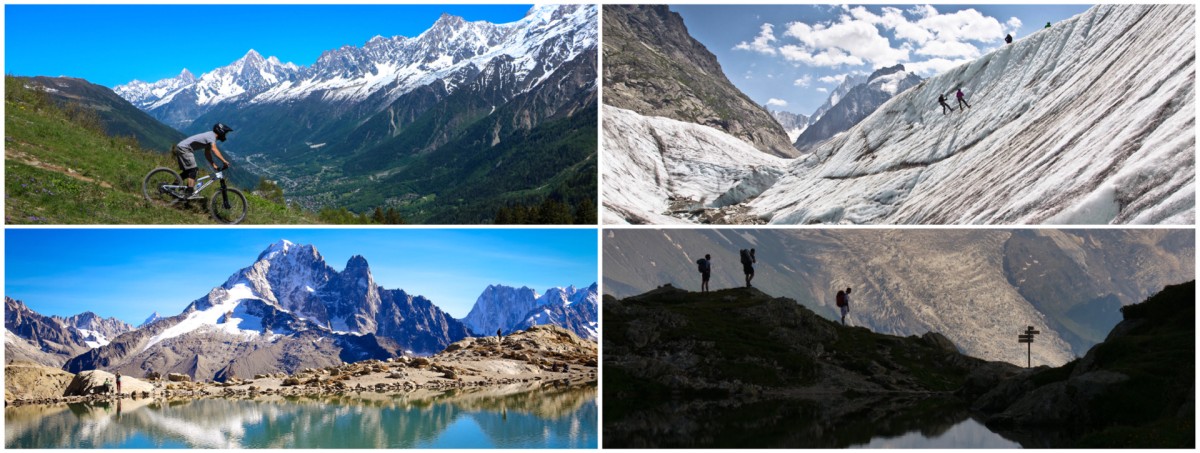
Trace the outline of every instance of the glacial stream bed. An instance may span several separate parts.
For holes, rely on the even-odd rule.
[[[597,386],[593,384],[570,386],[508,386],[466,391],[402,393],[350,393],[340,395],[169,400],[149,399],[11,407],[5,408],[5,448],[468,448],[596,448],[598,444]]]

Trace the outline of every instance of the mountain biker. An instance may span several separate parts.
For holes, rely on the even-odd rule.
[[[198,169],[193,152],[203,149],[209,165],[216,171],[221,171],[214,163],[213,154],[222,162],[224,167],[230,167],[229,162],[223,156],[216,145],[217,141],[225,141],[227,133],[234,131],[231,127],[218,122],[213,127],[211,131],[194,135],[185,139],[173,146],[172,153],[176,158],[181,170],[181,175],[185,180],[187,187],[186,196],[191,197],[194,193]]]

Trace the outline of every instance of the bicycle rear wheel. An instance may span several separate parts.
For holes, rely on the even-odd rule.
[[[144,179],[142,186],[143,195],[146,200],[152,202],[159,202],[168,205],[173,205],[181,201],[178,195],[172,189],[168,189],[164,187],[169,185],[174,186],[181,186],[183,183],[181,176],[176,172],[167,168],[159,167],[148,173]]]
[[[213,218],[221,223],[228,224],[237,224],[244,220],[248,210],[248,204],[245,196],[240,190],[233,188],[225,188],[228,195],[229,208],[225,208],[221,190],[218,190],[210,199],[209,207]]]

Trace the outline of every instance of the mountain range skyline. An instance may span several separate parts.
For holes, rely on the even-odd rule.
[[[533,5],[220,5],[220,20],[213,20],[208,33],[175,33],[170,26],[172,18],[202,16],[216,11],[213,5],[6,5],[6,72],[25,75],[65,76],[82,78],[111,88],[135,80],[152,81],[177,76],[183,67],[198,75],[229,64],[251,50],[299,65],[313,64],[323,52],[345,46],[361,46],[376,36],[415,36],[428,29],[443,13],[461,17],[468,21],[509,22],[521,19]],[[121,64],[110,64],[113,52],[124,55],[154,55],[143,63],[126,60]],[[86,30],[98,20],[122,31],[99,36]],[[295,24],[320,21],[321,27],[304,27],[301,34]],[[58,58],[44,58],[49,53]]]
[[[465,317],[488,286],[528,287],[540,294],[556,287],[584,289],[598,281],[595,233],[584,230],[410,230],[398,235],[395,231],[371,230],[294,230],[250,230],[235,232],[212,230],[7,230],[6,263],[22,262],[23,266],[6,266],[6,296],[24,301],[41,314],[70,317],[89,310],[104,318],[113,317],[137,327],[154,312],[166,317],[176,314],[199,294],[207,293],[228,275],[244,267],[270,245],[284,240],[297,244],[311,244],[338,270],[357,255],[369,262],[378,283],[384,287],[402,289],[425,296],[455,318]],[[179,235],[198,245],[182,247],[163,246]],[[69,255],[92,257],[65,264],[54,258]]]

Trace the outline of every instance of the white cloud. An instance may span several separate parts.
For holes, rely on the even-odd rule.
[[[816,90],[823,93],[828,93],[828,89],[823,87],[818,87]]]
[[[788,102],[784,100],[774,98],[770,98],[766,104],[770,106],[785,107],[788,105]]]
[[[773,35],[773,25],[769,23],[765,23],[760,26],[760,31],[753,41],[748,43],[744,41],[734,46],[734,50],[746,50],[771,55],[776,55],[776,49],[770,44],[778,39]]]
[[[812,75],[805,75],[799,79],[794,80],[793,85],[800,87],[807,87],[811,84],[812,80]]]
[[[1021,29],[1023,25],[1022,21],[1016,17],[1012,17],[1005,23],[1008,27],[1006,31],[1014,34]]]
[[[810,25],[802,22],[790,22],[784,35],[796,39],[803,45],[799,46],[792,45],[784,46],[779,50],[787,59],[815,66],[860,65],[868,63],[874,66],[889,66],[908,59],[908,50],[893,48],[888,39],[881,35],[878,29],[868,21],[859,20],[843,15],[838,23]]]
[[[941,73],[972,60],[968,58],[964,58],[951,60],[943,58],[933,58],[926,61],[905,63],[905,69],[909,72],[917,74],[923,77],[928,77]]]
[[[835,83],[839,84],[843,82],[847,78],[849,74],[841,74],[839,75],[825,76],[818,79],[819,82],[824,83]]]

